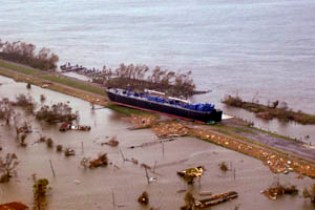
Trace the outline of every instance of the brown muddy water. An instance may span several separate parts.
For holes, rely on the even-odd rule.
[[[25,83],[17,83],[8,78],[0,77],[0,97],[8,97],[12,99],[20,93],[29,94],[39,103],[40,94],[44,94],[47,98],[45,103],[68,102],[74,111],[79,111],[80,123],[92,126],[91,132],[70,131],[63,133],[59,132],[57,126],[50,126],[37,122],[33,116],[27,116],[27,121],[31,122],[33,131],[26,139],[28,145],[25,149],[18,145],[14,127],[5,127],[4,122],[0,122],[0,143],[4,149],[0,153],[2,157],[9,152],[16,153],[20,162],[17,177],[5,184],[0,184],[0,203],[18,200],[32,206],[33,195],[32,190],[32,174],[36,174],[38,178],[48,178],[51,188],[48,194],[48,209],[53,210],[106,209],[150,209],[146,207],[142,207],[137,201],[138,196],[145,190],[150,194],[150,206],[163,210],[179,209],[184,203],[185,194],[177,191],[187,189],[187,185],[177,176],[176,171],[190,167],[201,165],[205,166],[206,170],[200,182],[196,181],[193,190],[196,195],[201,191],[209,191],[216,193],[236,190],[239,194],[239,198],[230,202],[211,208],[221,210],[234,209],[237,205],[241,210],[264,209],[301,209],[305,210],[314,209],[308,200],[304,200],[301,190],[315,182],[307,177],[297,180],[297,174],[292,173],[287,175],[274,175],[260,161],[227,149],[191,137],[177,138],[173,141],[140,148],[130,149],[128,147],[156,141],[158,139],[151,130],[129,130],[130,124],[123,120],[123,116],[108,109],[102,108],[92,111],[89,103],[69,96],[34,86],[28,91]],[[300,189],[299,195],[294,197],[287,196],[275,201],[266,199],[260,192],[274,183],[279,179],[281,184],[294,184]],[[89,170],[81,167],[80,162],[83,157],[95,157],[102,152],[106,152],[111,163],[108,167]],[[58,154],[55,149],[48,149],[44,143],[35,143],[41,134],[53,139],[55,145],[61,144],[65,147],[75,148],[76,156],[66,157],[62,154]],[[157,179],[148,185],[144,169],[140,166],[141,162],[151,166],[156,165],[155,173],[149,172],[149,176]],[[107,146],[101,146],[101,142],[106,142],[110,136],[116,136],[120,143],[118,149]],[[235,179],[232,171],[222,172],[217,165],[224,161],[235,170]],[[120,151],[121,150],[126,158],[139,160],[139,164],[123,161]],[[49,163],[51,159],[57,176],[53,176]]]

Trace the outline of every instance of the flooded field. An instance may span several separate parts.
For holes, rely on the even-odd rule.
[[[193,187],[193,191],[198,198],[200,191],[209,191],[216,193],[235,191],[239,192],[239,198],[227,203],[211,208],[220,210],[235,209],[238,205],[241,210],[264,209],[301,209],[306,210],[314,208],[309,201],[302,198],[302,190],[315,182],[307,177],[299,179],[295,173],[276,175],[272,174],[261,162],[252,158],[230,150],[193,138],[177,138],[173,141],[133,149],[129,147],[157,141],[155,134],[150,130],[129,130],[130,125],[123,116],[109,109],[98,107],[92,111],[90,104],[84,101],[45,89],[33,86],[29,91],[24,83],[16,83],[10,79],[0,77],[0,97],[14,99],[16,95],[22,93],[32,96],[40,104],[40,94],[46,95],[46,103],[50,105],[59,102],[68,103],[74,110],[79,112],[80,124],[91,125],[90,132],[75,131],[59,132],[58,126],[45,124],[37,121],[33,116],[27,114],[25,118],[32,126],[32,132],[26,139],[28,146],[24,148],[17,143],[15,128],[6,126],[4,122],[0,122],[0,144],[3,148],[0,153],[2,157],[7,153],[15,152],[20,162],[17,171],[17,177],[12,179],[9,183],[0,184],[0,203],[19,200],[32,207],[33,197],[32,186],[33,182],[32,175],[36,174],[37,178],[48,178],[51,188],[48,194],[48,209],[53,210],[65,209],[69,210],[88,209],[150,209],[140,205],[137,201],[138,196],[144,191],[149,192],[150,206],[160,210],[179,209],[184,203],[185,194],[182,190],[188,189],[187,185],[175,172],[190,167],[202,165],[206,170],[200,181],[196,181]],[[284,185],[296,185],[300,191],[298,196],[286,196],[275,201],[265,197],[260,193],[278,180]],[[111,164],[105,168],[85,169],[79,164],[83,157],[95,158],[98,154],[106,151]],[[53,139],[55,145],[61,144],[65,147],[72,147],[77,152],[75,156],[65,157],[63,153],[57,153],[55,148],[48,148],[45,143],[36,143],[41,134]],[[155,168],[154,172],[150,169],[149,174],[153,181],[148,185],[144,168],[139,165],[143,163]],[[119,147],[112,147],[101,144],[113,136],[116,136],[119,143]],[[222,172],[218,165],[224,161],[233,170]],[[139,162],[138,164],[123,160],[122,154],[129,159],[133,158]],[[54,178],[50,165],[51,160],[56,174]]]

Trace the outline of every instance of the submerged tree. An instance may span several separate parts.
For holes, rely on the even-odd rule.
[[[220,163],[219,166],[222,171],[225,172],[229,170],[228,165],[227,167],[226,161],[225,163],[224,161]]]
[[[33,185],[34,203],[33,210],[45,210],[46,208],[47,203],[46,200],[46,195],[48,188],[49,182],[46,178],[42,178],[42,179],[35,180]]]
[[[188,191],[185,195],[184,199],[185,203],[185,206],[181,207],[181,210],[193,210],[195,205],[195,199],[191,191]]]
[[[16,168],[19,163],[17,160],[17,156],[13,153],[7,153],[6,157],[4,158],[0,157],[0,183],[7,182],[9,182],[12,177],[15,172],[16,174]]]
[[[8,124],[9,126],[11,118],[14,112],[10,102],[9,99],[5,98],[0,101],[0,119],[6,120],[5,121],[7,126]]]
[[[29,95],[27,96],[24,94],[18,94],[20,95],[16,96],[15,102],[13,102],[11,103],[15,106],[18,106],[22,108],[28,112],[30,113],[34,113],[35,107],[36,107],[36,103],[35,103],[33,98]]]
[[[64,103],[57,103],[59,104],[55,104],[50,107],[45,105],[41,107],[39,111],[36,114],[36,118],[39,120],[43,120],[49,123],[68,122],[72,122],[73,120],[77,120],[79,116],[78,116],[77,112],[76,114],[72,113],[72,108],[68,105]]]
[[[305,188],[303,192],[304,199],[305,198],[309,198],[311,202],[311,203],[315,205],[315,184],[313,184],[310,188],[310,189]]]

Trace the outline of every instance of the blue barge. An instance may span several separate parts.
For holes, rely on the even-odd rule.
[[[213,104],[205,103],[192,104],[188,101],[182,99],[171,97],[167,97],[164,93],[156,91],[150,90],[146,90],[141,93],[123,89],[115,88],[108,88],[106,91],[108,97],[113,103],[124,106],[151,111],[153,111],[167,114],[196,121],[200,121],[206,123],[214,123],[222,121],[222,110],[217,110]]]

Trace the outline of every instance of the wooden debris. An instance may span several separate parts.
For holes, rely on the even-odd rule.
[[[183,124],[179,122],[175,121],[169,121],[171,122],[166,122],[160,123],[154,126],[153,130],[156,134],[159,137],[163,137],[165,138],[170,137],[174,137],[187,136],[189,133],[189,129]]]
[[[201,177],[203,174],[204,170],[205,170],[203,166],[197,166],[199,167],[185,169],[177,172],[178,175],[182,177],[186,180],[188,184],[193,184],[193,182],[194,178],[199,177]]]
[[[231,191],[229,192],[218,194],[213,195],[208,198],[197,200],[195,204],[195,209],[207,209],[212,206],[213,206],[229,201],[238,197],[238,193],[234,191]]]
[[[277,186],[273,187],[271,187],[261,192],[270,199],[275,200],[281,197],[286,194],[291,195],[297,195],[298,193],[298,189],[293,185],[289,187],[285,187],[279,184]]]
[[[137,129],[148,128],[155,124],[157,119],[156,118],[154,115],[133,115],[130,117],[126,119],[133,124],[133,127],[129,129],[133,130]]]
[[[64,153],[66,157],[67,155],[67,157],[70,156],[74,156],[75,154],[75,153],[74,149],[68,148],[66,148]]]
[[[101,144],[101,145],[105,145],[103,144],[108,145],[112,147],[115,147],[119,145],[119,142],[115,136],[111,138],[108,142],[102,143]]]
[[[103,166],[107,166],[108,165],[108,161],[107,154],[105,153],[101,154],[95,159],[90,161],[89,162],[89,166],[87,166],[91,169]]]

